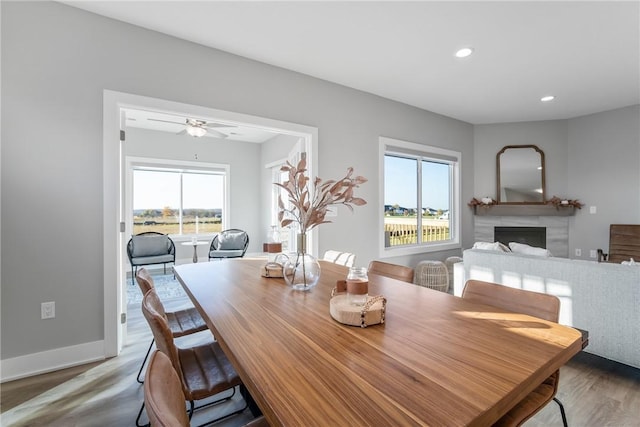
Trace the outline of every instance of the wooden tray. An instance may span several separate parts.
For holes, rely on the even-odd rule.
[[[347,325],[365,327],[372,325],[380,324],[384,323],[386,300],[383,296],[369,296],[366,303],[362,306],[351,305],[348,301],[346,293],[334,294],[330,301],[330,313],[333,319],[339,322]]]

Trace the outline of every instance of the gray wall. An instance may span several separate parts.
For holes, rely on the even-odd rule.
[[[536,145],[544,152],[546,168],[546,194],[548,199],[556,195],[560,197],[566,196],[567,186],[567,120],[524,122],[516,123],[481,125],[474,126],[474,140],[475,152],[474,161],[475,193],[476,197],[491,197],[497,200],[496,185],[496,155],[505,145]]]
[[[588,258],[590,250],[601,248],[608,254],[609,232],[609,224],[640,224],[640,105],[623,108],[568,120],[568,193],[586,204],[576,215],[570,224],[570,257],[575,253],[575,248],[582,248],[582,258]],[[596,206],[596,214],[590,214],[589,206]]]
[[[356,252],[362,265],[377,257],[375,236],[381,202],[378,198],[378,139],[380,135],[462,151],[462,201],[473,197],[473,129],[472,125],[382,98],[180,40],[52,2],[1,2],[2,12],[2,251],[2,359],[103,339],[102,136],[102,96],[105,89],[265,117],[319,128],[319,177],[338,178],[349,165],[371,180],[358,193],[369,202],[353,215],[341,210],[334,224],[322,226],[319,237],[320,252],[331,247]],[[56,301],[56,319],[40,321],[40,302]],[[471,213],[464,210],[462,237],[464,247],[472,244]],[[421,257],[413,256],[393,261],[414,264]],[[423,258],[442,257],[446,254],[427,254]]]
[[[545,152],[547,199],[555,196],[578,200],[585,204],[569,221],[569,258],[590,259],[590,250],[601,248],[608,252],[609,228],[610,223],[640,223],[640,109],[638,105],[567,120],[484,125],[474,126],[475,155],[474,160],[475,196],[480,197],[488,196],[496,198],[496,153],[506,145],[535,144]],[[596,206],[596,214],[589,214],[589,206]],[[581,257],[574,256],[576,247],[582,250]]]

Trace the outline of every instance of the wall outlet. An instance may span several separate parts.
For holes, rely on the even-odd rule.
[[[597,251],[595,250],[590,250],[590,258],[595,258],[593,259],[597,258]]]
[[[55,302],[45,302],[41,303],[41,319],[44,319],[55,318]]]
[[[595,206],[590,206],[589,210],[590,214],[596,214],[597,212],[597,207]]]
[[[580,248],[576,248],[575,251],[575,256],[579,257],[583,254],[581,254],[581,250]]]

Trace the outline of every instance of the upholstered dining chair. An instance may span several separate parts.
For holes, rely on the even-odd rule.
[[[185,400],[180,379],[174,369],[169,358],[163,352],[155,351],[152,355],[148,366],[146,375],[148,379],[144,386],[144,400],[151,427],[186,427],[191,424],[185,407]],[[268,427],[268,423],[262,415],[247,423],[243,427]]]
[[[353,266],[355,262],[355,254],[347,252],[343,252],[332,250],[327,250],[323,256],[323,260],[331,262],[337,264],[349,267]]]
[[[238,229],[229,229],[221,232],[214,237],[210,246],[209,255],[209,260],[213,259],[234,258],[239,258],[244,257],[248,247],[249,241],[249,236],[245,231]]]
[[[128,258],[131,266],[132,284],[134,286],[134,278],[137,272],[138,266],[149,265],[163,264],[164,270],[164,274],[166,274],[166,267],[167,263],[175,263],[175,245],[172,239],[168,235],[157,232],[145,232],[132,236],[128,242],[126,248]]]
[[[414,269],[405,266],[383,262],[374,260],[370,262],[368,269],[369,274],[376,274],[407,282],[409,283],[413,283],[414,275]]]
[[[173,312],[162,312],[167,321],[173,337],[176,338],[207,330],[208,328],[203,319],[194,306]],[[154,288],[153,278],[145,268],[141,266],[136,275],[136,279],[143,296],[150,290]],[[144,382],[140,377],[148,357],[156,339],[152,339],[144,359],[141,365],[136,379],[140,383]]]
[[[146,380],[144,384],[144,399],[146,410],[150,423],[151,427],[159,426],[174,427],[185,427],[190,425],[189,419],[185,405],[185,398],[182,389],[181,381],[173,367],[169,358],[163,353],[155,350],[150,359],[146,374]]]
[[[191,418],[195,409],[195,401],[207,398],[228,390],[232,390],[232,394],[209,403],[205,407],[231,399],[235,393],[236,387],[242,384],[238,375],[222,350],[218,342],[214,341],[188,348],[180,348],[175,345],[173,335],[165,316],[163,306],[155,290],[153,288],[144,295],[142,302],[142,312],[152,331],[156,342],[157,349],[165,354],[169,358],[174,369],[180,379],[185,399],[189,401],[189,420]],[[245,404],[243,408],[230,413],[210,422],[212,423],[242,412],[249,406],[245,398]],[[142,427],[139,422],[145,406],[144,401],[135,422],[138,427]]]
[[[475,280],[468,280],[463,290],[462,298],[475,302],[505,309],[514,312],[521,313],[552,322],[558,322],[560,306],[560,301],[556,296],[519,289],[492,283]],[[567,421],[564,407],[559,399],[555,397],[557,392],[559,380],[559,371],[556,371],[493,425],[502,427],[513,426],[520,426],[543,408],[548,403],[553,399],[559,406],[564,426],[567,427]]]

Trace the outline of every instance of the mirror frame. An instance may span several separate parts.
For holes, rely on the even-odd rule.
[[[546,192],[545,169],[546,169],[544,152],[536,145],[509,145],[502,148],[496,155],[496,177],[497,181],[496,186],[496,199],[498,204],[511,204],[515,205],[532,204],[538,205],[539,204],[546,204]],[[523,148],[533,149],[540,155],[541,173],[542,201],[514,202],[505,202],[501,201],[501,185],[500,162],[500,157],[507,149],[520,149]]]

